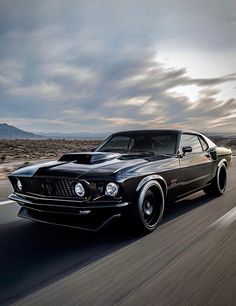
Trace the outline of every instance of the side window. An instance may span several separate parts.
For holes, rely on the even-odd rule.
[[[200,136],[199,139],[201,143],[203,150],[206,151],[208,149],[208,145],[205,140],[203,140]]]
[[[161,153],[168,154],[174,154],[175,152],[176,142],[176,138],[177,138],[175,134],[165,134],[161,135],[155,135],[152,137],[152,141],[154,149],[154,152],[156,153],[163,154]]]
[[[202,149],[202,148],[201,144],[199,140],[198,136],[191,134],[182,134],[181,138],[180,147],[181,151],[184,146],[191,146],[192,148],[192,153],[196,153],[204,151]]]

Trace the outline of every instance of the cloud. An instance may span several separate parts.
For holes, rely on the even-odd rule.
[[[129,128],[171,126],[180,126],[191,128],[198,127],[201,121],[201,128],[206,129],[216,127],[217,121],[220,127],[224,127],[233,120],[236,107],[234,98],[224,101],[216,98],[220,91],[217,86],[229,82],[236,81],[235,75],[228,75],[215,78],[199,79],[190,78],[185,69],[166,68],[158,62],[153,61],[152,54],[147,54],[142,59],[116,57],[105,67],[85,67],[80,64],[56,63],[40,68],[44,73],[44,77],[46,81],[23,86],[20,79],[14,81],[14,86],[5,84],[6,92],[9,96],[34,99],[36,105],[40,103],[50,110],[48,103],[56,103],[46,115],[49,123],[55,115],[60,122],[59,127],[63,121],[66,129],[75,129],[79,126],[84,128],[85,126],[92,130],[96,126],[99,130]],[[32,116],[36,115],[33,110]],[[194,86],[196,92],[192,91]]]
[[[55,63],[57,64],[52,64],[45,67],[44,69],[45,75],[56,79],[64,79],[62,78],[70,79],[70,82],[75,82],[75,83],[80,85],[89,83],[90,85],[92,84],[96,84],[99,78],[97,71],[94,70],[90,67],[75,65],[68,64],[64,63]]]
[[[50,2],[46,1],[32,2],[22,0],[20,4],[10,1],[2,1],[0,15],[0,116],[31,131],[88,131],[102,131],[133,128],[183,127],[206,130],[235,130],[235,101],[236,71],[234,51],[236,46],[235,32],[233,26],[235,19],[235,2],[230,0],[223,4],[218,1],[209,0],[209,5],[205,6],[205,1],[167,0],[165,4],[160,1],[131,1],[125,2],[107,1],[64,1]],[[159,56],[161,49],[165,51],[163,56]],[[171,59],[167,66],[166,56]]]
[[[21,63],[11,59],[8,59],[1,62],[0,63],[0,86],[9,86],[16,83],[21,81],[23,77],[23,75],[22,68],[23,68]]]
[[[37,97],[38,99],[42,99],[47,101],[52,101],[60,99],[61,95],[61,90],[58,84],[53,83],[49,84],[45,82],[42,82],[42,83],[29,86],[21,87],[13,87],[7,91],[8,95],[19,97],[28,97],[33,98]]]
[[[190,82],[194,84],[196,84],[200,86],[206,86],[219,85],[227,82],[234,81],[236,80],[236,73],[232,73],[234,74],[225,75],[220,77],[212,78],[193,79]]]

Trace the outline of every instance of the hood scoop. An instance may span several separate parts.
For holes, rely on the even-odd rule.
[[[114,159],[120,157],[120,154],[116,153],[96,152],[83,152],[81,153],[71,153],[63,155],[58,161],[63,162],[73,162],[81,164],[95,164]]]

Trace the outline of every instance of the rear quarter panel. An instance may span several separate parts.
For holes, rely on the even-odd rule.
[[[216,149],[217,155],[218,162],[219,161],[223,159],[225,159],[227,162],[227,167],[231,165],[232,161],[232,150],[228,148],[222,147],[217,147]]]

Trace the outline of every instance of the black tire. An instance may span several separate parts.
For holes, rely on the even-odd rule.
[[[203,188],[204,192],[207,194],[215,196],[220,196],[224,194],[226,190],[227,182],[227,169],[225,164],[223,162],[218,168],[215,177],[210,185]]]
[[[160,223],[164,212],[164,194],[161,185],[156,181],[150,181],[143,186],[139,194],[138,200],[133,207],[131,213],[130,219],[134,225],[137,231],[145,234],[150,233],[155,230]]]

